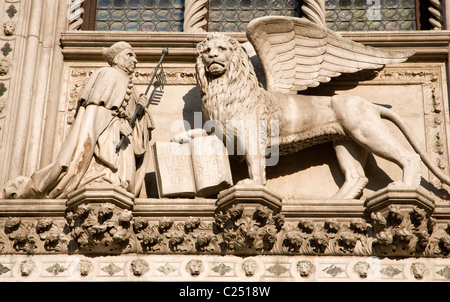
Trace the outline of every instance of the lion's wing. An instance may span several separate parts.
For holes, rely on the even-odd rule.
[[[343,73],[353,73],[365,69],[377,69],[386,65],[405,61],[415,51],[389,51],[364,45],[347,39],[328,29],[301,18],[268,16],[252,20],[247,27],[247,38],[254,47],[263,67],[267,83],[267,91],[279,91],[289,93],[296,93],[329,81]]]

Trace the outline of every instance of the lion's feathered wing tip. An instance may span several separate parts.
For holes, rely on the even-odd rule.
[[[404,62],[415,53],[415,50],[388,50],[364,45],[346,38],[324,27],[303,18],[268,16],[252,20],[248,25],[246,33],[248,41],[252,44],[264,70],[268,90],[290,93],[295,93],[312,87],[316,87],[322,83],[330,81],[332,77],[337,77],[344,73],[352,73],[366,69],[379,69],[388,64]]]

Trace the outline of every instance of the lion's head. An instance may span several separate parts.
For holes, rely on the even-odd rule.
[[[230,61],[231,56],[235,53],[239,46],[238,42],[234,39],[222,35],[216,34],[209,34],[205,40],[197,45],[197,50],[199,55],[199,59],[201,59],[206,73],[214,76],[218,76],[222,75],[229,69]]]
[[[196,64],[197,78],[197,82],[202,101],[203,109],[206,115],[211,119],[223,122],[227,120],[246,120],[246,116],[251,113],[262,118],[268,114],[271,115],[278,109],[262,87],[259,82],[254,70],[253,66],[247,53],[240,43],[235,38],[219,33],[210,33],[205,39],[197,45],[198,56]],[[270,120],[272,116],[265,119]]]

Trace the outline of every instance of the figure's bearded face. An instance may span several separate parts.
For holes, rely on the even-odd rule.
[[[206,70],[210,74],[215,75],[215,76],[224,74],[228,67],[230,59],[232,52],[232,48],[230,43],[221,39],[213,39],[206,42],[203,48],[202,53],[202,60]]]
[[[130,49],[124,49],[118,54],[117,55],[115,59],[117,67],[123,70],[128,74],[133,74],[136,68],[137,60],[135,53]]]

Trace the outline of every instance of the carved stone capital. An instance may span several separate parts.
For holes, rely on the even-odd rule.
[[[261,185],[238,185],[219,193],[216,205],[218,211],[225,211],[235,205],[244,205],[244,207],[247,211],[254,212],[259,205],[265,206],[272,210],[276,214],[280,212],[282,207],[282,198]]]
[[[68,209],[72,209],[77,207],[82,204],[99,203],[111,203],[117,206],[122,209],[131,210],[134,205],[134,195],[116,186],[110,185],[110,186],[102,184],[101,186],[97,187],[94,185],[83,187],[69,194],[67,204]]]
[[[422,188],[408,188],[392,186],[389,186],[368,196],[366,200],[366,208],[369,213],[379,212],[384,215],[388,212],[390,206],[396,206],[403,212],[410,212],[415,207],[422,209],[426,212],[427,216],[430,216],[433,212],[435,207],[434,198],[429,192]]]

